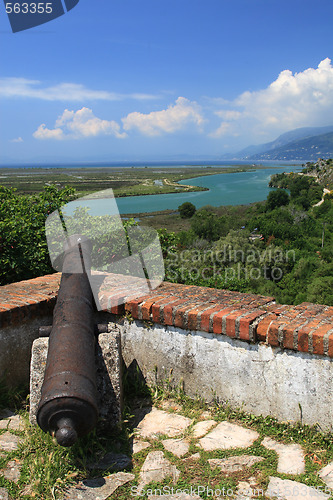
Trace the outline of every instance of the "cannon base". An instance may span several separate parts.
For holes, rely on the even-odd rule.
[[[114,325],[109,325],[109,329],[113,330],[106,333],[100,333],[96,345],[95,357],[96,361],[97,388],[99,399],[98,403],[99,411],[99,419],[97,427],[106,430],[110,430],[121,425],[122,405],[122,398],[121,349],[120,334]],[[41,388],[43,383],[48,349],[48,343],[49,339],[46,337],[40,337],[34,341],[32,348],[31,366],[30,375],[30,413],[29,417],[31,425],[37,425],[36,415],[41,395]]]

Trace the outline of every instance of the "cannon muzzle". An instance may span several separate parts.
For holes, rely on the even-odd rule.
[[[58,443],[63,446],[71,446],[80,437],[90,432],[96,425],[98,417],[95,358],[95,339],[93,315],[94,311],[92,292],[88,277],[90,270],[90,256],[91,248],[89,239],[79,235],[71,235],[66,242],[63,256],[62,275],[58,296],[53,316],[53,324],[49,340],[49,347],[43,385],[37,415],[37,423],[45,432],[49,432],[56,437]]]

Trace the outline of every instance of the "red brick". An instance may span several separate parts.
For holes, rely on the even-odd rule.
[[[330,320],[333,324],[333,307],[328,307],[328,309],[323,312],[322,315],[324,318]]]
[[[312,336],[313,354],[317,354],[322,355],[324,354],[324,346],[323,342],[325,334],[332,329],[332,324],[327,324],[325,325],[320,326],[313,332]]]
[[[187,315],[187,329],[190,330],[196,330],[201,329],[201,324],[199,327],[198,324],[198,316],[200,312],[206,309],[207,309],[207,303],[204,303],[200,305],[196,304],[193,304],[187,307],[186,311]]]
[[[193,309],[194,305],[196,304],[191,304],[177,309],[175,313],[174,324],[176,327],[184,329],[187,328],[185,315],[187,311]]]
[[[272,346],[279,346],[278,334],[278,330],[280,326],[286,324],[286,321],[283,321],[283,319],[279,319],[277,320],[272,322],[269,327],[267,333],[267,343]]]
[[[221,305],[216,305],[216,306],[209,309],[201,313],[201,329],[204,331],[209,332],[210,325],[210,321],[211,315],[215,313],[216,312],[221,310]]]
[[[178,299],[169,304],[166,304],[163,309],[164,320],[164,324],[166,325],[173,326],[173,308],[178,305],[180,305],[188,301],[186,300],[188,299]]]
[[[306,320],[302,317],[302,319],[296,320],[287,324],[283,329],[282,332],[283,336],[282,343],[282,347],[290,349],[294,349],[294,334],[297,329],[303,327]]]
[[[239,321],[239,339],[249,341],[250,339],[250,326],[253,321],[262,315],[266,313],[265,312],[260,310],[256,310],[251,312],[245,316],[241,317]]]
[[[266,341],[267,336],[267,332],[271,322],[277,318],[276,314],[270,313],[262,319],[260,321],[257,326],[256,332],[256,336],[259,341]]]
[[[151,310],[152,310],[152,306],[156,300],[163,298],[162,296],[155,296],[157,297],[152,297],[148,300],[144,301],[141,306],[142,319],[145,320],[150,320]]]
[[[285,305],[270,304],[265,307],[265,310],[268,312],[276,315],[279,316],[284,314],[291,309],[292,306],[286,305]]]
[[[329,335],[328,344],[328,356],[333,358],[333,333]]]
[[[298,332],[298,351],[303,352],[308,352],[309,348],[309,334],[304,330],[302,330]]]
[[[223,309],[216,313],[213,318],[213,332],[217,334],[222,334],[222,323],[223,317],[235,310],[234,309],[234,307],[229,307],[224,309]]]
[[[119,307],[123,304],[124,298],[125,298],[123,293],[117,293],[119,294],[106,296],[107,301],[105,310],[112,313],[113,314],[119,314],[118,311],[122,310],[124,313],[124,304],[122,308]],[[102,306],[101,302],[99,306]],[[105,306],[105,303],[102,305]]]
[[[125,304],[122,302],[120,302],[120,303],[112,305],[110,311],[113,314],[117,315],[121,315],[125,313]]]
[[[169,303],[175,297],[168,295],[170,296],[164,296],[163,299],[156,301],[152,306],[152,317],[153,321],[161,324],[163,321],[163,305]]]
[[[131,314],[133,318],[138,319],[139,315],[138,313],[139,309],[139,304],[140,304],[146,299],[150,298],[152,296],[148,295],[144,295],[146,296],[138,297],[139,298],[129,300],[125,305],[125,311],[127,311]]]
[[[226,335],[233,338],[236,336],[236,319],[241,315],[242,315],[244,311],[238,310],[237,310],[227,316],[226,321]]]
[[[303,335],[304,334],[308,335],[314,329],[318,326],[321,321],[321,319],[315,318],[314,319],[305,324],[299,328],[298,333]]]

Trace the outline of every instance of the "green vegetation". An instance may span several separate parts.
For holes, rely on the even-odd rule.
[[[274,190],[269,193],[267,199],[267,206],[268,210],[272,210],[281,206],[287,205],[289,202],[289,196],[287,192],[281,189],[277,190]]]
[[[185,203],[181,206],[187,215],[167,211],[163,213],[139,215],[141,223],[158,229],[165,261],[166,280],[174,282],[228,289],[274,296],[278,302],[294,304],[306,301],[333,305],[333,211],[332,194],[328,194],[328,189],[314,178],[329,180],[333,169],[332,160],[321,161],[316,164],[307,164],[302,174],[279,174],[273,177],[270,184],[278,188],[270,192],[267,201],[246,206],[218,207],[205,206],[194,212],[195,207]],[[73,188],[61,187],[47,186],[36,195],[23,195],[12,189],[0,187],[0,283],[4,284],[34,277],[52,272],[44,231],[44,225],[47,215],[78,195]],[[98,227],[106,223],[102,216],[94,220],[86,213],[85,224],[98,232]],[[124,225],[136,224],[130,218]],[[318,204],[323,195],[323,186],[326,190],[322,202]],[[100,254],[96,257],[105,259],[105,255]],[[284,189],[289,189],[290,195]]]
[[[50,262],[45,234],[45,221],[48,215],[75,197],[74,189],[70,188],[59,189],[54,186],[47,186],[37,195],[20,195],[13,189],[0,186],[0,285],[9,283],[39,276],[53,272]]]
[[[19,194],[38,194],[44,187],[53,186],[61,189],[66,186],[75,189],[80,197],[100,190],[112,188],[116,197],[155,194],[163,194],[176,192],[203,191],[207,188],[179,184],[180,181],[195,177],[209,175],[253,170],[252,166],[244,166],[226,167],[200,167],[196,166],[182,167],[142,167],[119,167],[41,168],[25,168],[19,169],[1,168],[0,174],[0,184],[8,188],[16,188]]]
[[[184,202],[183,204],[178,207],[179,213],[181,218],[190,218],[195,214],[196,210],[196,209],[195,205],[189,202]]]
[[[170,251],[166,258],[166,279],[170,281],[274,296],[279,303],[296,304],[305,301],[333,305],[333,206],[331,194],[326,194],[320,206],[314,206],[322,197],[323,187],[315,182],[314,178],[305,175],[287,174],[278,174],[272,178],[271,185],[280,187],[269,194],[266,203],[260,203],[247,207],[224,207],[224,212],[213,207],[204,207],[196,211],[188,226],[177,233],[177,251]],[[303,174],[313,170],[317,167],[308,165]],[[328,161],[325,168],[332,169],[332,162]],[[290,189],[290,196],[282,188]]]

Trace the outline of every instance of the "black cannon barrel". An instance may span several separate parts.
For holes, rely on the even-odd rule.
[[[93,313],[93,298],[88,276],[90,269],[90,243],[88,239],[79,235],[73,235],[67,239],[63,260],[62,275],[57,301],[54,311],[52,329],[50,334],[48,354],[40,401],[37,414],[37,423],[45,432],[49,432],[56,437],[58,443],[63,446],[71,446],[80,437],[88,433],[95,427],[98,417],[95,358],[95,339]]]

